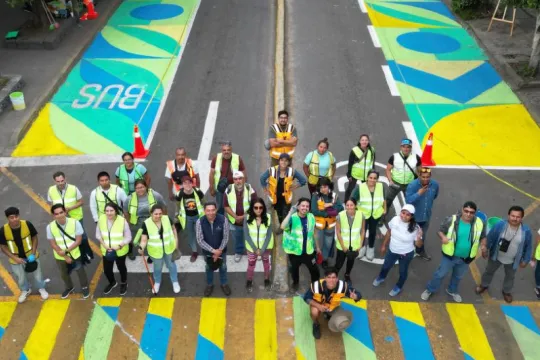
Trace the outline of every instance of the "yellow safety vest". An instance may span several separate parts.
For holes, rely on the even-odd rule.
[[[58,247],[65,251],[76,241],[68,237],[67,234],[74,239],[76,238],[76,222],[78,221],[72,218],[66,218],[66,225],[64,230],[67,235],[66,235],[60,230],[59,226],[56,221],[53,221],[49,224],[51,232]],[[69,253],[74,260],[78,259],[81,255],[79,247],[77,246]],[[53,250],[54,257],[58,260],[65,261],[64,257],[58,255],[54,249]]]
[[[320,177],[325,177],[331,180],[333,176],[333,166],[335,163],[335,159],[333,155],[330,151],[327,151],[330,157],[330,166],[326,175],[319,175],[319,165],[320,159],[319,161],[320,156],[317,150],[312,151],[312,155],[309,166],[309,175],[308,180],[309,184],[316,185]]]
[[[227,197],[229,205],[233,212],[235,212],[237,203],[236,190],[233,183],[227,188],[225,193]],[[250,195],[254,192],[249,184],[244,184],[243,200],[243,204],[244,214],[247,214],[250,204]],[[227,213],[227,216],[231,224],[235,224],[236,221],[234,217]]]
[[[221,171],[223,159],[223,157],[222,153],[218,153],[216,159],[215,166],[214,183],[214,187],[217,191],[217,186],[221,177]],[[234,172],[239,170],[240,162],[240,158],[238,154],[233,153],[231,159],[229,172],[233,175]]]
[[[268,184],[267,188],[270,194],[270,200],[274,206],[277,202],[277,194],[276,194],[278,182],[280,174],[279,166],[269,168],[270,176],[268,179]],[[284,197],[286,204],[290,204],[292,202],[293,194],[291,187],[294,181],[294,170],[289,166],[286,171],[286,175],[284,179],[284,191],[282,195]]]
[[[103,191],[101,187],[98,186],[95,190],[95,197],[97,208],[98,217],[103,214],[105,214],[104,212],[106,204],[110,201],[103,195]],[[117,194],[118,186],[110,183],[110,187],[108,192],[107,193],[108,198],[114,203],[118,206],[117,199]]]
[[[260,226],[257,225],[257,221],[253,220],[251,224],[248,221],[247,226],[249,231],[249,235],[256,247],[256,250],[260,250],[262,247],[266,238],[267,232],[268,230],[272,233],[267,249],[273,249],[274,245],[274,236],[271,228],[271,224],[270,219],[268,219],[269,225],[267,227],[262,221]],[[247,241],[245,241],[245,246],[248,252],[256,252],[251,247]]]
[[[185,168],[192,180],[192,183],[194,187],[198,186],[195,176],[196,175],[193,169],[192,160],[189,158],[185,158],[186,164]],[[166,162],[167,168],[168,169],[172,180],[172,175],[176,170],[175,164],[176,166],[175,160],[170,160]],[[174,193],[177,193],[182,188],[182,184],[176,184],[173,180],[173,185]]]
[[[20,233],[23,247],[26,258],[30,255],[33,249],[32,245],[32,241],[29,228],[25,220],[20,220]],[[4,235],[9,249],[12,254],[19,256],[19,250],[14,238],[12,230],[9,224],[4,224],[3,228],[4,230]],[[12,265],[17,263],[9,257],[9,261]],[[38,258],[39,254],[38,250],[36,249],[35,257]]]
[[[66,184],[65,192],[63,198],[56,185],[51,186],[48,191],[49,198],[50,198],[53,204],[63,204],[67,208],[72,206],[77,203],[77,190],[74,185]],[[79,220],[83,220],[83,210],[81,206],[68,212],[68,216],[74,219]]]
[[[294,129],[293,125],[289,123],[286,127],[285,131],[282,131],[279,124],[274,124],[270,127],[275,131],[276,139],[285,140],[290,140]],[[270,157],[275,159],[279,159],[280,154],[285,153],[289,154],[292,158],[294,154],[295,148],[294,146],[283,146],[281,147],[274,147],[269,150]]]
[[[160,238],[159,229],[151,218],[146,219],[144,223],[145,223],[148,233],[147,251],[149,256],[155,259],[161,259],[164,255],[164,253],[168,255],[172,254],[176,247],[176,242],[174,236],[172,227],[168,217],[166,216],[162,216],[161,221],[163,232],[163,240]]]
[[[103,240],[108,246],[112,248],[120,245],[124,240],[124,236],[125,218],[121,216],[117,216],[109,230],[108,224],[108,220],[105,214],[99,217],[98,224]],[[118,258],[127,254],[130,246],[126,245],[120,249],[116,251]],[[103,257],[105,256],[107,249],[102,245],[100,246]]]
[[[374,158],[374,153],[373,148],[367,148],[366,151],[367,152],[360,162],[359,161],[353,164],[351,172],[351,176],[355,179],[365,182],[367,177],[367,173],[373,168]],[[362,158],[363,152],[360,147],[356,146],[352,150],[358,159]]]
[[[454,254],[457,235],[455,230],[455,226],[457,218],[457,215],[453,215],[450,226],[446,235],[449,240],[447,244],[442,244],[442,252],[449,256],[453,256]],[[478,249],[481,235],[483,228],[483,223],[480,218],[476,218],[476,222],[473,226],[473,241],[470,252],[469,259],[475,259],[477,254]]]
[[[535,254],[535,258],[538,260],[540,260],[540,245],[537,245],[536,251]],[[538,263],[537,266],[540,266]]]
[[[127,195],[131,194],[130,188],[129,185],[129,175],[126,168],[125,164],[123,164],[119,166],[119,173],[118,177],[120,182],[120,186],[123,188]],[[141,179],[144,179],[144,175],[137,170],[138,164],[134,162],[134,166],[133,171],[135,172],[134,181]]]
[[[347,290],[347,285],[343,280],[339,280],[334,291],[333,291],[328,299],[324,296],[327,291],[326,281],[323,279],[318,280],[311,285],[311,289],[313,293],[313,299],[317,302],[326,307],[331,311],[340,306],[342,298],[345,297]]]
[[[355,214],[352,225],[349,224],[348,217],[345,209],[339,213],[340,229],[341,236],[346,248],[348,249],[352,248],[352,251],[356,251],[360,249],[361,245],[361,234],[363,218],[363,215],[361,211],[356,211]],[[343,250],[339,241],[337,233],[335,235],[336,248],[342,251]]]
[[[128,212],[130,216],[130,223],[133,225],[137,224],[138,218],[137,214],[138,210],[138,197],[136,193],[134,192],[135,193],[131,194],[131,198],[128,205]],[[154,193],[152,189],[148,189],[147,195],[148,197],[149,210],[149,214],[148,214],[150,217],[150,212],[152,208],[157,202],[155,199]]]
[[[290,226],[284,230],[283,244],[282,245],[284,250],[287,254],[300,255],[302,254],[303,238],[303,233],[302,224],[299,215],[296,213],[290,217]],[[307,215],[308,226],[308,230],[306,246],[306,254],[313,254],[314,250],[314,240],[315,218],[310,212]]]
[[[186,213],[184,204],[184,200],[182,197],[182,200],[178,202],[179,213],[177,217],[183,229],[187,228],[186,227]],[[197,193],[198,188],[194,188],[193,190],[194,192],[194,196],[195,200],[199,218],[203,216],[204,214],[204,209],[202,204]]]
[[[384,197],[383,184],[377,181],[373,194],[369,189],[367,183],[362,183],[359,187],[359,199],[357,207],[358,210],[362,211],[366,219],[372,217],[373,219],[377,219],[381,217],[384,211]]]
[[[392,180],[396,183],[403,185],[407,185],[412,182],[415,178],[415,173],[410,169],[416,170],[416,167],[419,165],[417,161],[417,156],[412,153],[404,160],[402,152],[398,152],[393,154],[394,158],[393,168],[391,170]]]

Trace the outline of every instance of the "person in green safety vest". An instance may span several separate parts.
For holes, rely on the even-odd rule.
[[[133,154],[129,152],[125,152],[122,156],[123,164],[118,167],[115,172],[116,180],[116,184],[120,186],[126,193],[128,195],[132,194],[135,190],[135,180],[144,180],[149,187],[151,183],[151,178],[146,169],[142,164],[135,163]]]
[[[345,204],[345,209],[339,213],[336,219],[336,224],[335,233],[337,253],[336,258],[335,268],[338,274],[347,259],[346,269],[344,277],[347,282],[351,282],[350,275],[356,258],[360,249],[363,246],[365,234],[365,219],[361,210],[357,210],[357,203],[355,199],[349,198]]]
[[[185,171],[181,181],[182,186],[176,195],[176,200],[178,204],[178,220],[184,235],[187,236],[188,243],[192,251],[190,262],[195,262],[198,256],[196,233],[195,226],[198,219],[204,215],[204,210],[202,202],[204,195],[200,189],[193,186],[193,178]]]
[[[353,147],[349,155],[347,172],[348,184],[345,194],[345,201],[349,198],[358,181],[363,182],[367,181],[368,172],[374,168],[375,164],[375,150],[371,145],[369,136],[366,134],[361,134],[357,145]]]

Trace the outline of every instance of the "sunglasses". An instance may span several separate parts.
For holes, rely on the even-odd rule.
[[[261,206],[254,206],[254,209],[257,210],[261,210],[264,208]]]
[[[422,173],[431,173],[431,169],[429,168],[423,168],[419,171]]]
[[[474,210],[463,210],[463,213],[472,215],[475,214],[476,211]]]

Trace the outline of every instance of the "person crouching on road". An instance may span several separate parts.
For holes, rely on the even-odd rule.
[[[168,216],[165,215],[164,206],[157,204],[151,208],[151,217],[145,220],[142,226],[142,231],[141,242],[139,246],[139,255],[144,256],[145,247],[149,255],[153,262],[154,291],[157,294],[160,288],[162,277],[162,270],[164,263],[167,266],[172,284],[174,293],[179,293],[181,289],[178,279],[177,267],[173,259],[173,253],[178,247],[178,239],[177,234]]]
[[[357,203],[355,199],[349,198],[345,204],[345,210],[340,212],[336,220],[336,224],[335,235],[337,252],[336,259],[335,268],[338,274],[347,259],[346,271],[344,276],[346,282],[351,282],[350,274],[354,265],[354,261],[358,255],[359,249],[363,246],[365,231],[365,220],[361,211],[357,209]]]
[[[487,236],[489,257],[480,285],[476,287],[476,293],[480,294],[487,290],[493,279],[495,273],[502,264],[504,266],[505,274],[502,293],[504,299],[507,303],[511,303],[513,299],[511,292],[513,287],[515,275],[519,267],[526,268],[532,257],[533,243],[531,229],[525,224],[521,222],[524,216],[524,209],[519,206],[512,206],[508,211],[508,216],[507,220],[501,220],[490,230]]]
[[[389,228],[385,236],[381,249],[382,254],[386,253],[383,265],[378,276],[373,282],[373,286],[377,287],[384,281],[395,263],[399,260],[399,277],[398,281],[388,295],[395,296],[400,293],[407,279],[408,273],[408,268],[411,261],[414,258],[415,246],[420,246],[422,242],[422,233],[421,229],[416,223],[414,219],[415,207],[407,203],[402,209],[399,215],[394,217],[389,223]]]
[[[344,310],[341,306],[341,301],[344,297],[348,297],[356,302],[362,299],[361,294],[351,287],[344,281],[338,279],[338,272],[333,268],[327,268],[325,271],[325,277],[312,283],[311,288],[304,294],[304,299],[310,307],[310,313],[313,323],[313,336],[317,339],[321,339],[321,333],[319,317],[322,313],[328,321],[328,326],[331,332],[341,332],[348,328],[353,319],[350,311]]]
[[[282,246],[289,259],[291,276],[293,281],[291,289],[292,292],[297,292],[299,288],[299,266],[304,263],[309,270],[312,282],[319,280],[319,269],[316,263],[316,253],[321,253],[320,248],[314,238],[315,224],[315,217],[309,211],[311,201],[307,198],[300,198],[296,206],[292,206],[290,211],[282,223],[280,228],[284,231]]]
[[[68,218],[66,210],[63,204],[56,204],[51,207],[51,213],[55,219],[46,228],[47,237],[52,248],[55,259],[63,281],[65,285],[65,289],[61,296],[64,300],[75,290],[70,275],[74,269],[77,273],[84,300],[90,296],[88,278],[81,257],[81,252],[80,247],[84,231],[79,221],[72,218]]]
[[[334,186],[329,179],[321,178],[318,185],[318,191],[313,194],[311,200],[311,213],[315,216],[317,233],[319,244],[322,244],[322,252],[323,260],[322,264],[323,268],[328,267],[328,260],[333,257],[334,251],[334,242],[336,219],[339,212],[343,210],[343,205],[336,193],[330,189]]]
[[[10,207],[5,210],[5,215],[8,221],[4,226],[0,228],[0,249],[8,258],[12,270],[17,280],[18,286],[21,291],[17,302],[23,303],[32,292],[26,275],[33,275],[34,281],[42,299],[46,300],[49,296],[45,288],[39,256],[38,247],[38,234],[31,221],[21,220],[19,209],[14,207]]]
[[[186,172],[181,181],[182,187],[176,195],[177,206],[178,210],[178,221],[185,235],[187,235],[189,245],[191,249],[192,253],[190,258],[190,262],[195,262],[198,256],[196,234],[195,228],[197,220],[204,215],[202,200],[204,196],[203,192],[198,188],[193,186],[193,179]]]
[[[103,259],[103,267],[105,275],[109,283],[104,290],[104,294],[109,294],[117,285],[113,271],[115,262],[120,274],[120,295],[125,295],[127,291],[127,277],[126,258],[129,248],[129,244],[132,238],[128,222],[124,217],[117,215],[117,205],[111,202],[105,205],[104,214],[100,215],[96,229],[96,239],[100,242]]]

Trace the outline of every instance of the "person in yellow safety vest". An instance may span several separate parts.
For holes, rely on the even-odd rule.
[[[282,153],[279,158],[279,165],[271,167],[264,172],[260,178],[260,183],[277,214],[279,222],[281,223],[290,209],[293,198],[293,192],[306,184],[306,179],[301,173],[289,166],[290,164],[291,158],[288,154]],[[296,178],[297,183],[294,182]]]
[[[105,205],[108,203],[113,203],[117,208],[117,213],[122,214],[123,206],[127,199],[127,195],[123,189],[117,185],[110,183],[110,175],[106,171],[102,171],[97,174],[98,183],[98,187],[93,190],[90,195],[90,207],[94,221],[97,225],[100,216],[105,214]]]
[[[478,217],[476,217],[477,205],[471,201],[466,201],[462,208],[457,214],[447,217],[441,225],[438,234],[442,242],[442,252],[443,256],[439,267],[426,287],[426,289],[421,295],[422,300],[427,301],[433,293],[438,290],[444,277],[450,272],[452,272],[450,283],[446,291],[448,295],[452,297],[454,301],[460,303],[462,299],[458,292],[458,288],[459,284],[469,267],[469,264],[476,259],[479,247],[484,258],[488,256],[486,233],[483,221]]]
[[[540,231],[539,229],[536,238],[536,248],[534,252],[534,256],[532,261],[532,265],[534,265],[535,269],[535,282],[536,286],[535,289],[535,293],[538,299],[540,300],[540,266],[538,262],[539,260],[540,262]]]
[[[202,201],[204,195],[200,189],[193,186],[192,178],[188,175],[184,175],[182,179],[183,188],[177,193],[176,198],[178,205],[179,212],[177,217],[180,225],[185,235],[188,239],[188,243],[192,251],[190,262],[195,262],[198,256],[196,233],[195,227],[198,219],[204,215],[204,211]]]
[[[278,111],[278,121],[270,126],[268,134],[269,154],[272,161],[272,166],[278,165],[279,158],[282,153],[288,154],[291,158],[293,157],[298,140],[297,134],[297,130],[293,124],[289,123],[289,113],[285,110]]]
[[[175,152],[175,159],[166,162],[165,178],[167,179],[167,187],[169,195],[169,200],[174,201],[177,193],[182,189],[182,185],[175,182],[172,175],[176,172],[186,172],[192,180],[192,185],[195,187],[200,187],[200,180],[197,165],[187,155],[187,153],[184,147],[178,147]]]
[[[18,286],[21,292],[18,299],[18,303],[23,303],[31,293],[31,290],[27,275],[32,274],[35,284],[43,300],[48,299],[48,294],[45,288],[45,283],[43,278],[38,249],[38,234],[31,221],[21,220],[19,209],[15,207],[10,207],[5,210],[5,215],[8,221],[4,226],[0,228],[0,248],[7,257],[14,275],[15,275]]]
[[[319,179],[326,178],[332,182],[336,169],[336,161],[332,153],[328,151],[329,145],[328,139],[324,138],[318,142],[317,149],[312,151],[306,155],[303,166],[304,173],[308,179],[308,187],[311,196],[316,190]]]
[[[358,182],[366,182],[369,171],[375,168],[375,150],[371,145],[369,136],[365,134],[360,135],[358,144],[352,149],[349,156],[347,174],[348,182],[348,186],[345,193],[345,201],[349,198],[351,194]]]
[[[74,291],[74,286],[70,274],[74,269],[77,273],[80,285],[82,289],[82,295],[84,299],[88,298],[90,295],[88,279],[82,259],[80,246],[82,241],[83,230],[81,224],[73,218],[67,217],[67,213],[63,204],[56,204],[51,207],[51,213],[55,219],[46,227],[47,237],[53,250],[53,254],[58,268],[65,286],[65,289],[60,298],[65,299]]]
[[[343,205],[337,194],[332,191],[333,185],[329,179],[325,178],[319,179],[318,191],[313,194],[311,200],[311,213],[315,216],[316,224],[316,232],[320,245],[322,242],[322,252],[323,260],[322,264],[323,268],[328,267],[328,260],[334,256],[334,242],[336,219],[339,212],[343,210]]]
[[[251,202],[247,215],[244,219],[243,227],[245,238],[245,244],[248,258],[247,279],[246,288],[248,293],[253,292],[253,279],[257,258],[261,256],[264,272],[264,286],[267,291],[271,290],[270,277],[270,253],[274,246],[274,237],[272,228],[270,215],[266,212],[266,206],[263,199],[259,198]]]
[[[125,152],[122,156],[123,164],[117,167],[115,172],[116,180],[116,184],[123,188],[127,195],[132,194],[135,190],[135,180],[144,180],[149,187],[152,179],[151,178],[146,169],[142,164],[134,162],[134,158],[133,154],[129,152]]]
[[[360,250],[358,254],[359,258],[366,256],[369,261],[373,260],[375,255],[374,248],[377,232],[377,228],[387,211],[387,204],[385,200],[385,190],[382,182],[378,182],[379,174],[376,170],[370,170],[367,177],[367,181],[354,188],[351,197],[357,201],[359,210],[363,212],[366,222],[365,230],[369,232],[368,237],[368,241]]]
[[[100,216],[96,230],[96,239],[100,242],[101,248],[101,252],[103,256],[103,267],[105,275],[109,283],[104,290],[105,295],[109,294],[117,285],[113,271],[115,263],[120,274],[120,296],[126,295],[127,289],[127,275],[126,258],[132,237],[129,226],[129,224],[125,218],[117,214],[115,203],[109,203],[104,207],[105,214]]]
[[[250,184],[245,183],[244,175],[240,170],[233,173],[234,185],[229,185],[226,191],[225,190],[224,206],[227,217],[231,225],[231,233],[234,240],[235,256],[234,258],[235,262],[240,262],[242,256],[245,251],[243,222],[249,208],[250,202],[256,200],[258,197],[256,193]]]
[[[396,196],[401,192],[406,193],[407,185],[417,178],[421,167],[421,158],[417,155],[412,153],[412,140],[404,138],[401,142],[400,152],[394,153],[389,159],[385,171],[389,184],[388,191],[386,195],[386,202],[389,207],[391,207]]]
[[[361,294],[354,289],[346,282],[338,279],[338,271],[334,268],[327,268],[325,271],[325,277],[312,283],[311,288],[304,294],[303,298],[310,308],[310,315],[313,322],[312,332],[315,339],[321,339],[321,332],[319,320],[320,315],[323,314],[328,321],[329,330],[333,332],[342,332],[349,327],[353,320],[353,316],[351,312],[341,307],[341,302],[344,297],[348,297],[356,302],[362,298]]]
[[[124,216],[130,224],[130,229],[132,234],[136,234],[139,229],[141,228],[144,221],[150,217],[150,211],[153,206],[157,204],[165,206],[165,202],[162,196],[156,191],[152,189],[149,189],[145,181],[140,179],[135,182],[135,192],[129,195],[124,205]],[[128,257],[131,260],[135,260],[135,255],[132,250],[134,245],[130,242],[129,246]],[[166,207],[165,208],[165,214],[167,214]]]
[[[143,232],[138,250],[140,255],[144,257],[144,250],[147,249],[148,255],[152,258],[153,262],[154,294],[158,293],[161,285],[162,275],[162,269],[164,264],[167,266],[174,293],[179,293],[181,289],[178,279],[178,274],[177,267],[172,257],[173,252],[178,248],[178,239],[177,234],[169,218],[166,214],[165,207],[159,204],[155,204],[151,210],[151,217],[145,220],[142,226]]]
[[[315,228],[315,217],[309,212],[310,206],[310,200],[304,197],[299,199],[296,205],[292,207],[288,214],[281,224],[281,228],[284,232],[282,246],[284,251],[288,256],[292,281],[291,292],[296,293],[299,288],[299,271],[300,265],[304,264],[309,270],[312,282],[319,280],[319,269],[316,263],[316,255],[321,252],[319,245],[315,240],[314,236]]]
[[[351,198],[345,202],[345,210],[341,211],[336,219],[335,235],[337,252],[335,267],[338,274],[347,259],[346,271],[344,277],[347,282],[351,282],[350,275],[356,258],[361,247],[363,246],[365,233],[365,220],[362,211],[357,210],[357,203],[355,199]]]
[[[223,205],[224,193],[228,186],[233,184],[233,173],[236,171],[240,171],[244,173],[245,182],[247,180],[247,176],[245,172],[246,168],[242,159],[239,155],[232,152],[232,143],[229,141],[221,142],[221,153],[217,154],[211,161],[209,178],[210,192],[211,196],[215,197],[216,203],[218,207],[218,213],[224,216],[224,207]]]

